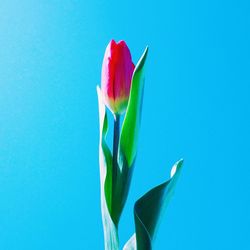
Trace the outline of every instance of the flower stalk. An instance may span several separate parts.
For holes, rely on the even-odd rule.
[[[112,208],[116,209],[115,208],[117,203],[115,198],[118,175],[119,168],[118,161],[118,151],[120,132],[120,116],[119,114],[115,114],[114,117],[114,121],[113,140],[113,148],[112,173],[112,195],[113,193],[112,202]],[[117,218],[113,217],[114,223],[118,228],[118,222]]]

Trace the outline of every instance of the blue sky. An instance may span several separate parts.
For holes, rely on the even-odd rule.
[[[248,159],[250,150],[250,104],[249,100],[250,86],[250,31],[250,3],[244,0],[198,1],[122,1],[63,1],[1,0],[0,8],[0,248],[4,250],[103,249],[103,239],[99,199],[98,134],[98,117],[96,85],[100,83],[101,65],[105,48],[110,39],[124,39],[130,48],[134,62],[138,60],[145,47],[149,46],[142,118],[138,154],[129,199],[120,224],[121,243],[125,243],[133,232],[133,203],[147,190],[168,178],[171,167],[175,161],[184,158],[184,168],[173,199],[162,220],[155,242],[155,249],[183,250],[210,249],[249,249],[250,201],[250,173]]]

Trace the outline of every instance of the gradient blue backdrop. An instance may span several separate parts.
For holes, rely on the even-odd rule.
[[[155,250],[211,250],[250,249],[250,168],[249,161],[250,145],[250,3],[243,0],[138,1],[54,0],[34,1],[1,0],[0,5],[0,250],[74,250],[103,249],[103,239],[99,200],[98,133],[98,119],[96,86],[100,81],[101,64],[105,48],[110,39],[126,40],[136,63],[147,44],[150,48],[147,64],[145,93],[138,154],[130,195],[121,224],[121,243],[125,242],[134,231],[132,211],[134,201],[150,188],[168,178],[171,165],[180,158],[185,158],[185,166],[174,197],[163,218],[155,243]]]

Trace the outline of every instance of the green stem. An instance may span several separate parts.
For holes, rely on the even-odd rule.
[[[117,178],[119,165],[118,167],[118,150],[120,131],[120,115],[114,115],[114,124],[113,143],[113,155],[112,174],[112,207],[113,209],[116,205],[117,207],[115,196],[116,192]],[[118,221],[114,221],[115,224],[118,228]],[[114,216],[113,219],[115,219]]]
[[[113,177],[113,181],[116,180],[117,173],[118,161],[117,163],[118,149],[119,139],[120,123],[120,117],[119,115],[115,115],[114,122],[114,129],[113,146]]]

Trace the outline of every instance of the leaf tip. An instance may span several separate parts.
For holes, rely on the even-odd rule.
[[[138,71],[142,69],[145,63],[147,56],[148,52],[148,48],[149,48],[147,45],[142,55],[137,64],[134,72]]]
[[[184,160],[182,159],[181,159],[175,163],[171,170],[170,175],[171,178],[175,175],[177,171],[178,171],[182,168]]]

